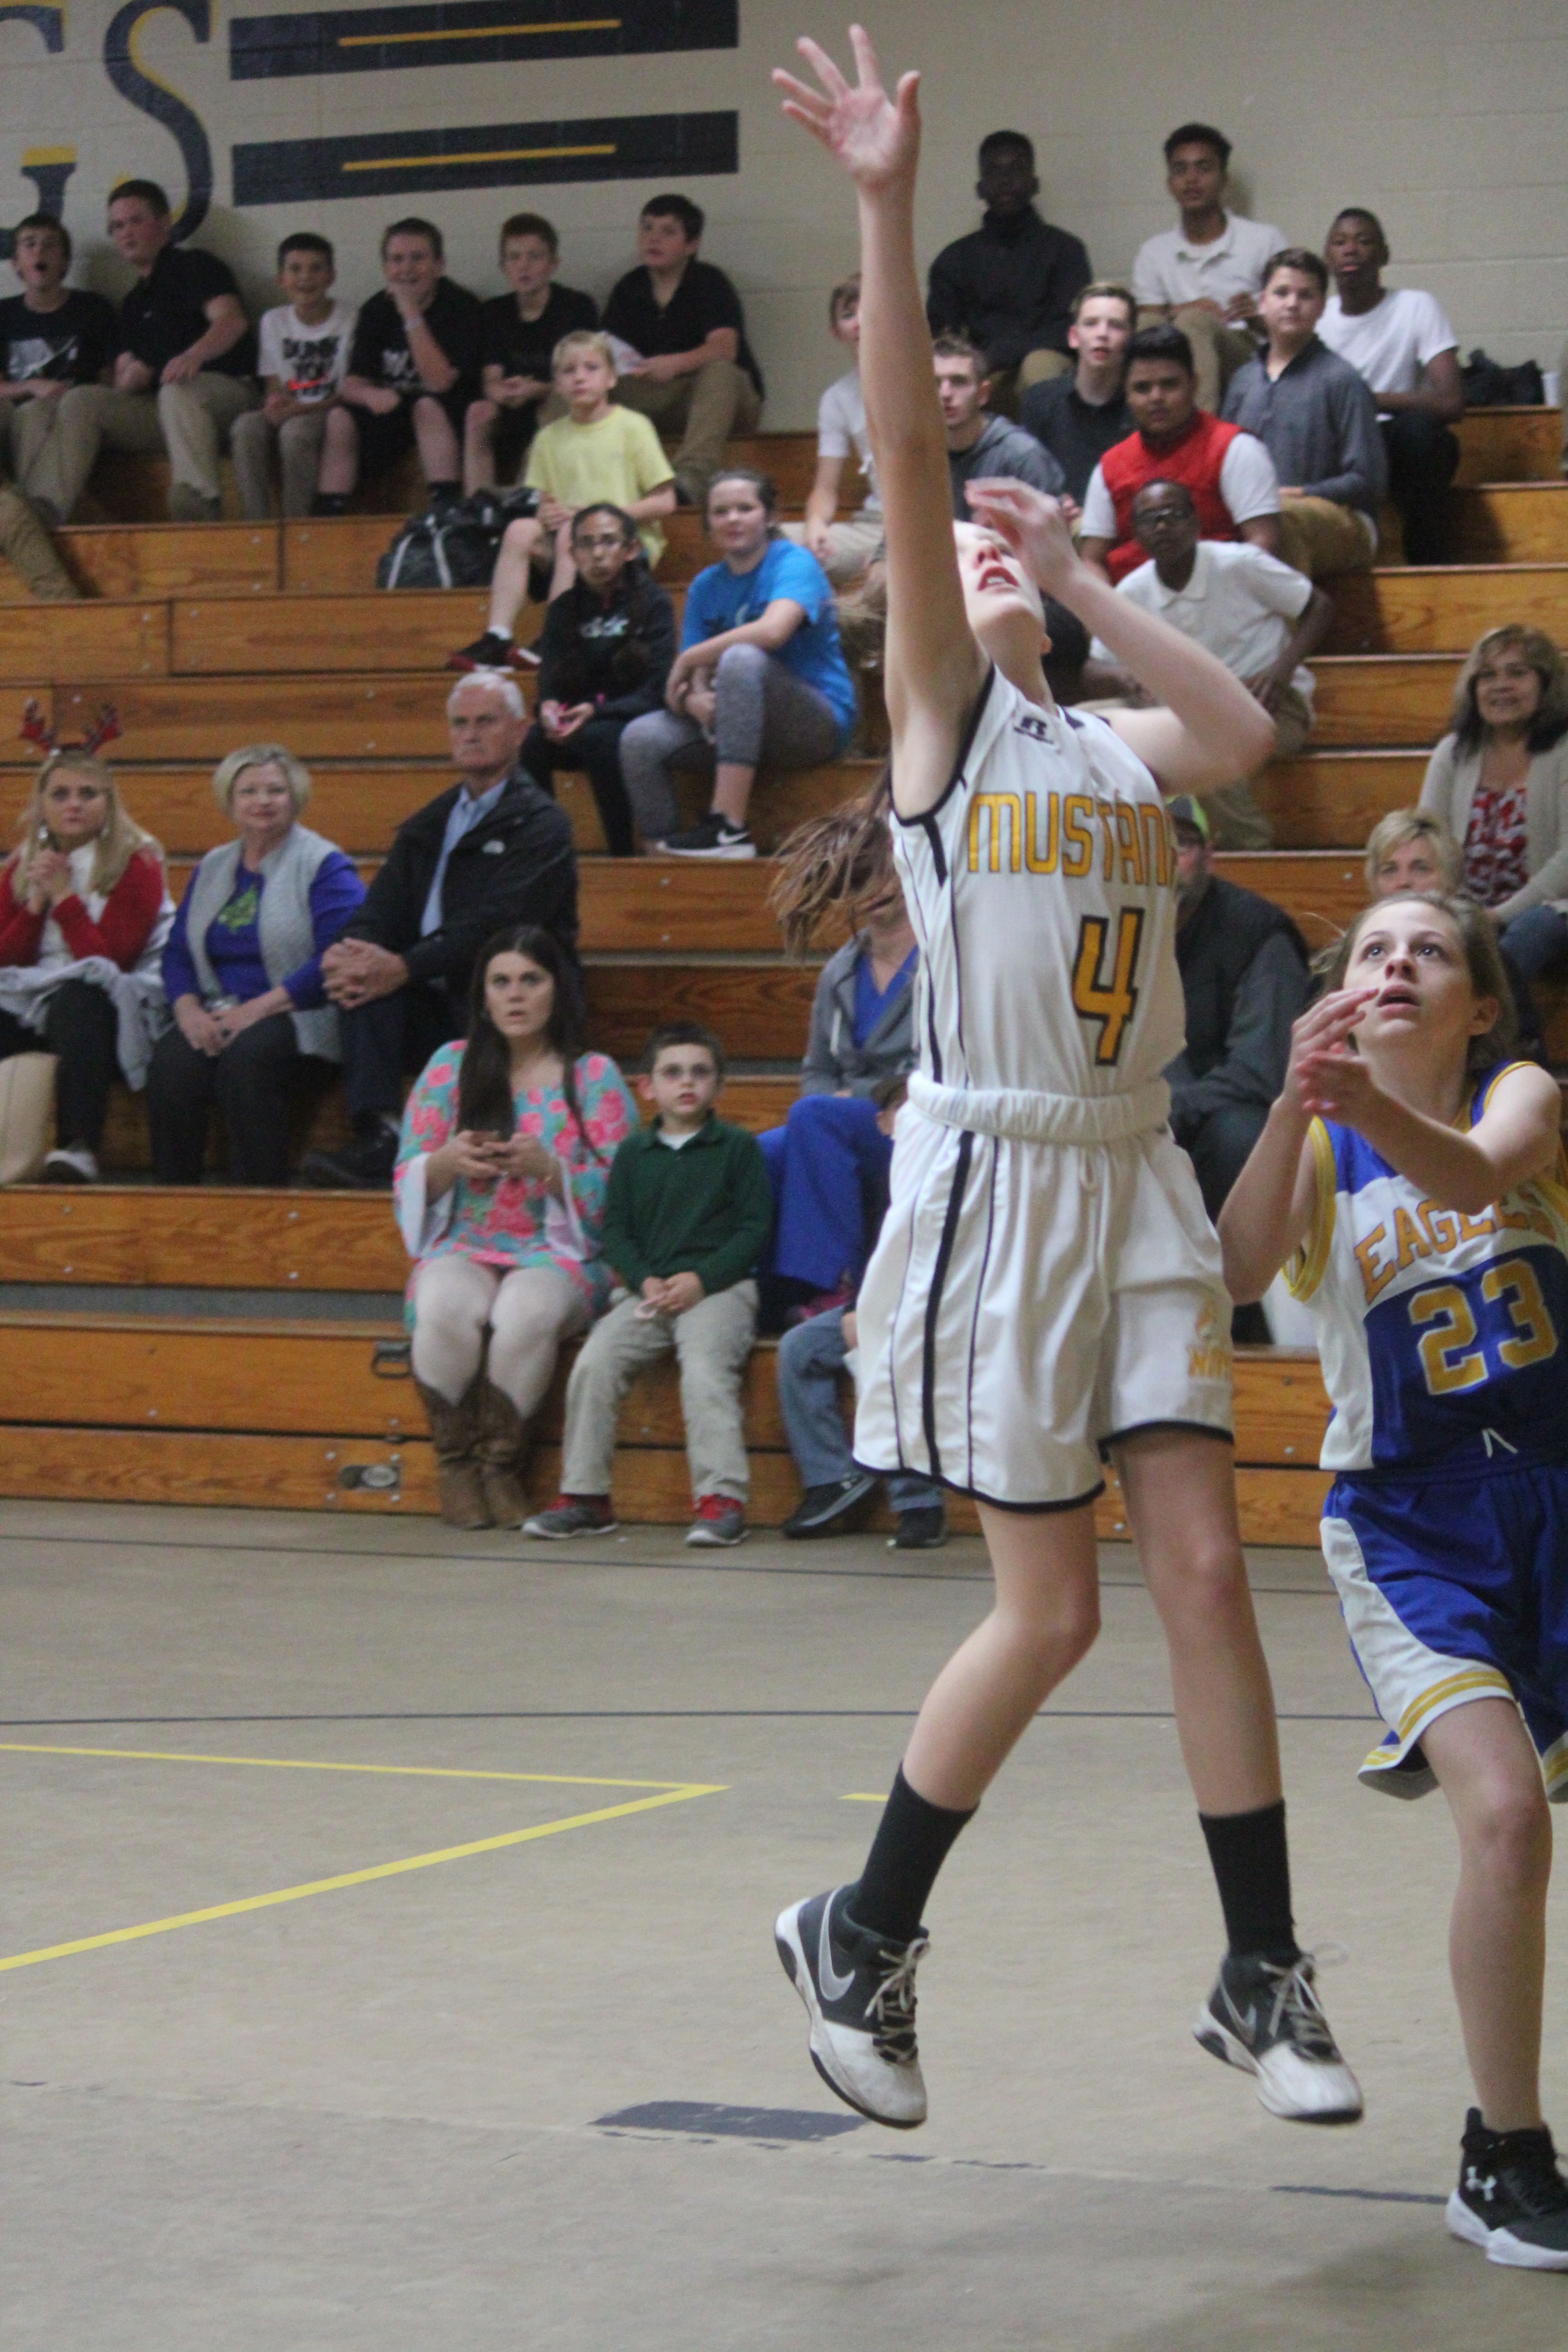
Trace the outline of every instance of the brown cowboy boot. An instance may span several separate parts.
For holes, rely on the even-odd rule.
[[[493,1526],[515,1528],[529,1516],[531,1507],[522,1475],[528,1444],[525,1427],[510,1398],[488,1378],[481,1379],[479,1397],[479,1436],[476,1449],[485,1504]]]
[[[477,1450],[479,1434],[479,1378],[476,1378],[457,1404],[450,1403],[436,1391],[416,1381],[416,1385],[429,1421],[438,1473],[440,1517],[446,1525],[466,1529],[489,1528],[492,1523]]]

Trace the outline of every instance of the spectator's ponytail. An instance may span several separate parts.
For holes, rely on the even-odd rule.
[[[788,953],[798,956],[809,951],[825,928],[845,924],[854,929],[861,910],[899,885],[889,827],[891,803],[889,769],[870,793],[844,803],[828,814],[799,826],[780,845],[769,904],[779,921]]]

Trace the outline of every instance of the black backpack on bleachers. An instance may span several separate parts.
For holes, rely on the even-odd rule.
[[[533,514],[538,505],[537,492],[521,488],[510,491],[483,490],[468,499],[443,503],[414,516],[403,524],[377,565],[377,586],[387,590],[488,587],[491,580],[502,535],[510,521]]]
[[[1539,365],[1533,359],[1510,367],[1492,360],[1481,348],[1473,349],[1461,373],[1467,408],[1503,405],[1541,405],[1545,401],[1544,381]]]

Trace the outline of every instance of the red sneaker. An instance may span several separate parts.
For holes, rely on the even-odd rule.
[[[710,1495],[698,1499],[695,1506],[695,1518],[686,1538],[688,1545],[700,1547],[731,1547],[744,1540],[747,1533],[743,1507],[738,1501],[723,1496]]]

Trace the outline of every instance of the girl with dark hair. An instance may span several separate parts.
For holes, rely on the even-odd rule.
[[[475,963],[468,1037],[440,1048],[416,1083],[405,1109],[394,1186],[400,1231],[416,1265],[406,1293],[414,1375],[430,1420],[440,1478],[441,1515],[449,1526],[518,1526],[530,1507],[521,1477],[528,1423],[550,1385],[561,1340],[584,1329],[607,1299],[611,1276],[598,1252],[609,1167],[616,1147],[638,1123],[633,1097],[612,1059],[582,1050],[583,1014],[575,976],[551,933],[530,925],[496,935]]]
[[[1521,623],[1488,630],[1472,649],[1457,680],[1449,732],[1432,752],[1418,805],[1444,821],[1463,847],[1463,890],[1488,910],[1511,964],[1526,985],[1568,964],[1568,662],[1545,633]],[[1527,993],[1519,1007],[1529,1050],[1539,1050],[1538,1026]]]
[[[855,689],[841,651],[832,588],[816,557],[776,533],[776,491],[771,479],[749,468],[729,468],[716,476],[707,496],[706,526],[721,559],[698,574],[686,593],[680,652],[669,671],[662,709],[633,722],[621,740],[621,765],[644,845],[653,853],[714,860],[750,859],[757,853],[745,819],[758,766],[790,769],[818,766],[839,756],[857,714]],[[713,773],[711,809],[696,825],[679,831],[673,777],[678,769]]]
[[[1452,1975],[1478,2105],[1468,2112],[1448,2229],[1508,2266],[1568,2270],[1568,2194],[1542,2113],[1539,2079],[1552,1834],[1546,1804],[1568,1795],[1568,1178],[1556,1085],[1543,1070],[1509,1058],[1514,1022],[1493,929],[1470,900],[1405,891],[1366,909],[1342,941],[1322,998],[1295,1024],[1286,1085],[1219,1220],[1226,1283],[1237,1301],[1258,1299],[1279,1268],[1314,1316],[1332,1412],[1321,1458],[1332,1474],[1321,1536],[1358,1662],[1390,1730],[1360,1769],[1367,1787],[1410,1799],[1439,1786],[1454,1820],[1461,1860],[1449,1936]]]

